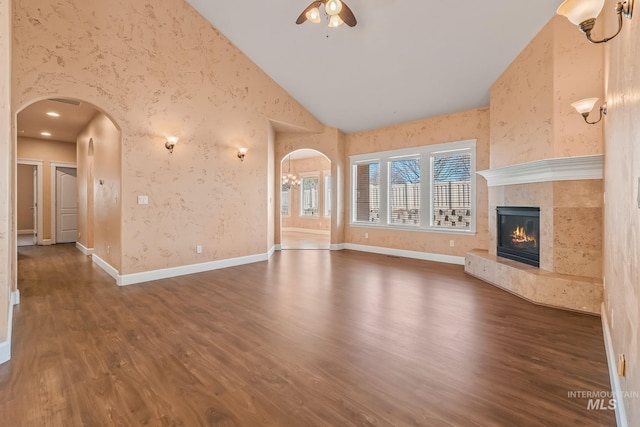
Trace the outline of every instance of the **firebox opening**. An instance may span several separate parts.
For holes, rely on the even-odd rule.
[[[497,255],[534,266],[539,268],[539,236],[540,230],[539,223],[540,209],[536,207],[497,207]]]

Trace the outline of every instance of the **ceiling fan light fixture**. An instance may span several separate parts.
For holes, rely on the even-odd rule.
[[[327,14],[333,17],[340,13],[342,9],[342,2],[339,0],[330,0],[325,3],[325,10]],[[334,25],[337,26],[339,25]]]
[[[315,7],[307,11],[305,15],[308,21],[309,21],[316,24],[321,22],[320,12],[318,7]]]
[[[334,28],[339,26],[343,24],[344,22],[338,15],[334,15],[330,17],[330,18],[328,26]]]

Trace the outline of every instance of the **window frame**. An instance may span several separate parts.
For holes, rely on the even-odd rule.
[[[291,196],[292,192],[292,188],[290,186],[286,191],[281,188],[280,209],[280,215],[283,217],[290,217],[291,215],[291,202],[292,198]],[[287,206],[288,208],[287,210],[287,214],[283,214],[282,211],[284,196],[285,192],[287,195],[288,202]]]
[[[477,139],[464,140],[416,147],[350,156],[350,178],[349,225],[355,227],[376,228],[454,234],[475,234],[477,221],[476,166],[476,153]],[[434,155],[455,155],[457,151],[470,153],[471,221],[468,229],[446,227],[433,225],[433,201],[431,195],[433,185],[431,160]],[[391,206],[389,202],[390,180],[390,170],[392,161],[413,158],[420,158],[420,224],[390,224],[390,212]],[[356,183],[357,175],[357,165],[380,163],[380,219],[378,223],[372,222],[356,221],[356,215],[357,187]]]
[[[330,170],[324,170],[323,173],[323,192],[322,196],[323,200],[323,218],[331,218],[331,183],[332,179]],[[329,182],[328,191],[327,190],[327,178],[329,178]]]
[[[320,171],[314,172],[308,172],[299,174],[300,180],[301,180],[299,188],[299,218],[316,219],[320,218],[320,188],[321,184],[320,175]],[[313,215],[304,214],[304,180],[310,178],[316,178],[318,183],[317,186],[317,213]]]

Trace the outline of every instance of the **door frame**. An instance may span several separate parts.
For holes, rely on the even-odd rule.
[[[36,245],[43,245],[43,165],[44,161],[40,160],[21,158],[17,158],[16,164],[30,165],[36,167],[37,178],[36,182],[37,190],[37,224],[35,224],[36,238]]]
[[[57,240],[57,222],[57,212],[56,208],[57,196],[57,167],[66,168],[77,169],[77,163],[50,161],[51,173],[51,240],[51,244],[56,244]]]

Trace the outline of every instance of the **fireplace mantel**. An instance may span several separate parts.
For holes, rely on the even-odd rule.
[[[476,172],[487,180],[488,187],[541,182],[575,180],[590,180],[603,178],[603,154],[591,155],[546,159],[534,161],[503,167],[480,171]]]

